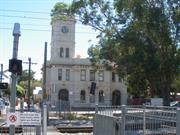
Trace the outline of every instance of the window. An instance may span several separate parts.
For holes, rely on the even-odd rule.
[[[66,48],[66,58],[69,58],[69,48]]]
[[[86,71],[87,70],[83,69],[81,71],[81,81],[85,81],[86,79]]]
[[[58,80],[62,80],[62,69],[58,69]]]
[[[99,81],[102,82],[104,81],[104,71],[99,71]]]
[[[70,79],[70,69],[66,69],[66,81],[69,81]]]
[[[90,70],[90,81],[95,81],[95,71],[94,70]]]
[[[60,56],[61,58],[64,57],[64,52],[63,48],[60,48]]]
[[[102,90],[100,91],[99,92],[99,103],[104,103],[104,91]]]
[[[81,102],[85,102],[86,98],[86,95],[85,90],[81,90],[80,95],[80,100]]]
[[[115,82],[115,74],[116,73],[112,72],[112,81]]]

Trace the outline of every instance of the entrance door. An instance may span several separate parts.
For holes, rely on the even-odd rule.
[[[59,100],[64,101],[68,101],[69,99],[69,95],[68,90],[64,89],[63,89],[59,91],[59,95],[58,96]]]
[[[58,94],[59,104],[59,111],[68,111],[70,106],[69,103],[69,94],[68,90],[64,89],[63,89],[61,90],[60,90]]]
[[[121,94],[119,90],[114,90],[112,94],[112,105],[116,105],[114,106],[118,105],[121,105]]]

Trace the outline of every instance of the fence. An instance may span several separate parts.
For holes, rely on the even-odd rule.
[[[18,123],[14,123],[15,127],[14,131],[16,135],[41,135],[41,125],[41,120],[39,120],[39,117],[42,117],[38,114],[42,113],[40,111],[32,112],[21,112],[20,110],[16,110],[16,111],[12,116],[14,117],[10,117],[11,115],[9,112],[9,108],[7,108],[2,110],[1,109],[0,122],[0,135],[9,135],[10,133],[11,123],[9,125],[10,118],[12,118],[13,123],[14,122],[18,122]],[[26,117],[24,121],[23,121],[20,122],[20,117],[22,119],[24,117]],[[29,121],[30,124],[28,124],[28,119]],[[30,119],[33,117],[34,117],[34,119]],[[19,122],[21,123],[19,124],[18,124]],[[29,116],[32,115],[34,116]],[[39,123],[40,123],[40,124],[36,124]],[[35,115],[36,114],[38,115]]]
[[[141,106],[125,106],[109,107],[105,106],[107,107],[98,107],[96,110],[95,120],[94,124],[94,135],[146,135],[180,135],[180,110],[176,109],[177,108],[165,107]]]

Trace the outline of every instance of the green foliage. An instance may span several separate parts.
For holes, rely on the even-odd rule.
[[[20,97],[24,97],[25,95],[25,89],[20,86],[21,85],[16,85],[16,96],[20,98]]]
[[[55,21],[56,19],[60,19],[61,20],[66,21],[67,17],[68,16],[72,16],[70,9],[70,6],[64,3],[60,2],[59,2],[57,3],[56,3],[54,7],[51,11],[51,23]]]
[[[128,77],[129,88],[128,89],[132,94],[136,95],[142,92],[146,96],[148,89],[152,97],[155,96],[163,96],[164,105],[169,105],[170,99],[170,91],[171,85],[175,77],[179,75],[180,59],[180,53],[179,49],[180,43],[180,5],[178,0],[166,0],[168,1],[161,0],[157,1],[141,0],[116,0],[113,2],[102,0],[79,0],[72,3],[70,10],[78,15],[82,24],[88,25],[92,26],[95,30],[100,30],[100,35],[96,38],[99,38],[99,43],[95,47],[91,47],[88,52],[92,61],[97,63],[99,59],[104,59],[113,63],[116,63],[116,69],[121,76]]]
[[[22,75],[19,77],[18,82],[18,86],[22,87],[26,92],[28,89],[28,83],[29,79],[30,79],[30,95],[32,96],[33,92],[33,91],[35,88],[36,87],[41,87],[42,85],[41,81],[37,80],[34,78],[35,72],[33,71],[31,71],[30,76],[30,78],[29,77],[29,71],[27,70],[23,70]],[[25,96],[25,93],[24,94]]]
[[[27,81],[29,78],[29,70],[24,70],[23,69],[22,74],[20,77],[19,75],[18,84],[22,81]],[[34,80],[34,78],[35,72],[31,70],[30,73],[30,80]]]
[[[25,95],[25,89],[19,85],[16,85],[16,96],[20,98],[20,97],[24,97]],[[4,95],[8,97],[9,97],[11,92],[10,87],[8,87],[8,89],[4,91]]]

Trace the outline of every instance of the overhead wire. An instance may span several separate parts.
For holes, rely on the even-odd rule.
[[[22,18],[26,19],[27,18],[32,19],[45,20],[50,20],[50,18],[46,18],[34,17],[20,16],[6,15],[0,15],[0,16],[5,17],[11,17]]]
[[[22,28],[21,30],[30,31],[36,31],[43,32],[41,31],[47,32],[51,32],[51,30],[46,29],[48,30],[38,29],[26,29]],[[95,33],[91,32],[82,32],[78,31],[75,33],[84,34],[97,34],[94,32]],[[12,28],[0,28],[1,29],[8,30],[12,30]],[[55,31],[53,32],[57,32],[59,31]]]
[[[7,15],[1,15],[0,13],[0,16],[5,17],[12,18],[10,17],[16,18],[29,19],[44,20],[49,20],[50,22],[51,18],[45,18],[37,17],[27,16],[23,16]],[[40,14],[51,14],[47,12],[37,11],[28,11],[18,10],[4,9],[0,9],[0,11],[15,12],[29,13]],[[29,29],[23,29],[21,30],[34,31],[42,31],[51,32],[51,30],[45,29],[31,29],[27,28]],[[33,24],[22,24],[22,25],[37,26],[47,26],[47,27],[50,25]],[[86,32],[76,32],[79,33],[85,33],[90,34],[94,34],[96,33]],[[78,26],[78,28],[84,28],[86,27],[87,29],[87,26],[86,26],[80,25],[82,26]],[[9,30],[13,28],[3,28],[1,27],[0,29],[4,29]],[[77,24],[78,24],[80,23],[77,19]],[[2,24],[7,24],[8,23],[4,23]],[[0,21],[0,23],[1,25],[2,23]],[[8,24],[10,24],[9,22]]]
[[[26,11],[18,10],[4,9],[0,9],[0,11],[13,12],[27,13],[32,13],[45,14],[51,14],[49,12],[35,11]]]

